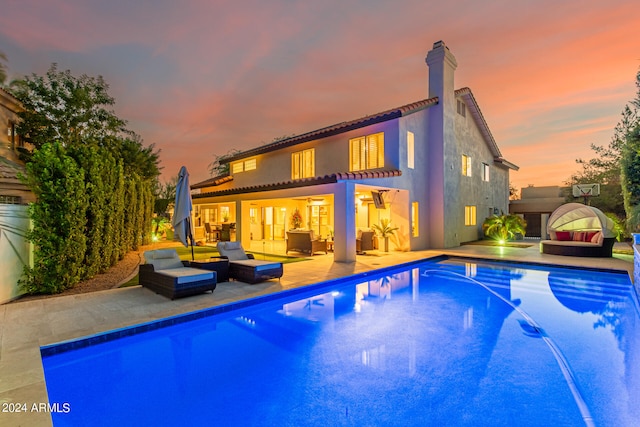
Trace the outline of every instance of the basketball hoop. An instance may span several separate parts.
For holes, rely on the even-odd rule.
[[[573,197],[583,197],[585,205],[589,205],[589,197],[596,197],[600,195],[600,184],[575,184],[572,189]]]

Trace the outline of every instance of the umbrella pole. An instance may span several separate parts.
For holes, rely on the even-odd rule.
[[[193,235],[191,229],[191,219],[187,217],[188,235],[189,239],[191,243],[191,249],[192,257],[192,261],[194,261],[194,242]]]

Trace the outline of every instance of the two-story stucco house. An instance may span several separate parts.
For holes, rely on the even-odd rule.
[[[230,167],[229,176],[217,177],[192,185],[196,234],[202,236],[205,224],[235,223],[235,240],[248,247],[252,240],[285,240],[286,231],[292,227],[291,216],[297,210],[303,217],[303,228],[311,229],[323,237],[333,234],[335,238],[334,260],[353,261],[356,257],[356,237],[359,230],[367,230],[387,218],[398,229],[391,241],[391,250],[414,250],[451,247],[482,237],[481,224],[491,213],[508,212],[509,170],[518,168],[503,158],[476,101],[468,88],[454,90],[454,75],[457,65],[456,59],[442,41],[435,44],[425,59],[429,69],[429,94],[425,99],[359,119],[344,122],[245,151],[226,159]]]

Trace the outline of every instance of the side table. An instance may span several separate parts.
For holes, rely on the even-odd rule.
[[[229,282],[229,263],[228,259],[218,258],[211,258],[209,259],[201,260],[189,261],[189,266],[196,268],[203,269],[211,271],[215,271],[217,274],[217,282]]]

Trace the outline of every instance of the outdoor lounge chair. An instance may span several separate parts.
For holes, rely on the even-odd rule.
[[[246,254],[240,243],[241,242],[218,242],[217,247],[221,257],[229,259],[229,277],[246,283],[253,284],[265,281],[274,278],[280,278],[283,274],[283,268],[282,263],[258,260],[255,260],[252,254]]]
[[[360,231],[356,240],[356,253],[360,254],[367,250],[372,250],[377,249],[377,239],[375,235],[375,232],[371,231]]]
[[[145,264],[139,265],[139,282],[143,286],[170,299],[174,299],[215,290],[217,283],[217,272],[184,266],[188,263],[181,261],[175,249],[144,251]]]

